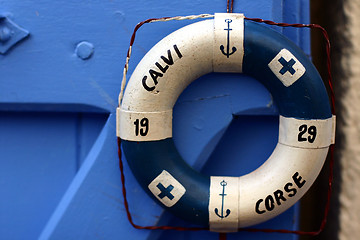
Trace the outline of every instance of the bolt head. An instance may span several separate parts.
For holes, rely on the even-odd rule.
[[[3,43],[7,42],[11,37],[11,31],[8,27],[4,26],[5,27],[0,27],[0,42]]]
[[[89,42],[83,41],[78,44],[77,45],[75,51],[76,55],[80,58],[84,60],[85,60],[89,59],[92,55],[94,51],[94,45],[91,43]]]

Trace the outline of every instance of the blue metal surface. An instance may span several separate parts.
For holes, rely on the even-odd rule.
[[[116,107],[123,65],[132,30],[138,21],[154,17],[220,12],[225,11],[227,1],[199,1],[189,0],[170,2],[162,0],[154,1],[100,1],[35,1],[31,0],[15,1],[0,0],[0,13],[29,32],[30,36],[0,56],[0,239],[59,239],[118,239],[170,239],[198,238],[217,239],[217,233],[201,232],[144,231],[133,229],[127,221],[123,205],[117,155],[114,112]],[[276,110],[272,107],[270,95],[263,86],[251,78],[229,74],[211,74],[198,80],[183,93],[175,108],[174,119],[174,133],[175,143],[181,155],[192,165],[210,175],[239,175],[252,170],[264,161],[273,149],[277,134]],[[240,0],[235,2],[235,12],[243,12],[249,17],[258,17],[283,22],[308,22],[308,0],[266,0],[250,1]],[[163,224],[183,224],[164,211],[142,191],[126,164],[125,169],[130,206],[136,222],[143,225]],[[134,48],[129,71],[132,72],[144,53],[162,38],[191,21],[149,24],[139,31]],[[261,227],[297,229],[298,212],[295,207]],[[309,38],[307,30],[300,30],[275,28],[294,41],[309,54]],[[293,235],[238,233],[229,235],[229,239],[245,238],[250,239],[295,239]],[[95,47],[89,57],[81,58],[76,50],[78,43],[87,42]],[[250,129],[256,129],[256,136],[247,139],[248,146],[240,149]],[[233,119],[232,113],[238,113],[239,118]],[[255,151],[260,144],[263,151]]]

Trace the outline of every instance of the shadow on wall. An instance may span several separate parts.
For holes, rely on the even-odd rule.
[[[302,240],[312,239],[323,240],[339,240],[339,226],[340,206],[339,202],[341,179],[341,168],[339,159],[341,159],[341,149],[345,146],[346,142],[342,128],[344,125],[343,113],[344,109],[340,100],[346,91],[347,87],[346,78],[347,80],[346,72],[342,68],[340,62],[343,55],[343,46],[349,46],[345,35],[344,26],[347,26],[347,20],[344,13],[344,4],[342,0],[334,0],[330,3],[325,0],[319,0],[317,1],[311,1],[311,23],[317,23],[324,27],[328,32],[331,43],[332,73],[336,99],[337,119],[337,126],[335,156],[334,175],[333,188],[331,200],[330,211],[327,219],[327,223],[323,232],[315,237],[303,236],[299,238]],[[310,190],[301,201],[301,224],[300,229],[308,231],[313,231],[319,229],[324,213],[325,206],[327,198],[329,169],[329,156],[319,177]],[[312,51],[313,61],[325,82],[327,79],[326,60],[324,39],[319,31],[313,31],[311,40],[312,42]]]

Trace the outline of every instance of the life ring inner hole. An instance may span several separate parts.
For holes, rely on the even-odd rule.
[[[175,144],[180,154],[188,164],[207,175],[240,176],[252,172],[268,159],[275,148],[278,139],[279,123],[278,111],[269,91],[257,80],[244,74],[222,73],[211,73],[201,77],[190,84],[182,93],[174,106],[173,119],[173,136]],[[233,169],[242,169],[239,173]]]

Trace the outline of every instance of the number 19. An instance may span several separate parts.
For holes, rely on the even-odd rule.
[[[138,119],[137,118],[134,122],[135,128],[135,134],[137,137],[140,133],[141,136],[146,136],[148,132],[149,128],[149,122],[148,118],[144,118],[140,120]]]

